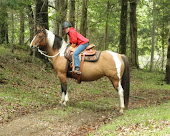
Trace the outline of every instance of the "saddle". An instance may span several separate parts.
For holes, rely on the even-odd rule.
[[[90,44],[90,45],[86,47],[86,49],[82,52],[81,52],[79,56],[80,64],[80,72],[82,72],[84,61],[92,62],[96,62],[99,58],[101,53],[101,51],[97,51],[93,49],[95,46],[94,44]],[[75,50],[76,50],[78,46],[72,45],[70,46],[68,46],[66,50],[64,55],[65,57],[68,61],[69,62],[68,67],[68,72],[71,73],[71,77],[75,77],[76,76],[79,84],[80,82],[81,84],[81,75],[75,75],[75,73],[71,71],[74,71],[75,68],[74,63],[74,59],[73,54]]]

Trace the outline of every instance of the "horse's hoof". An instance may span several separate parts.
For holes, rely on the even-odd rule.
[[[120,109],[119,113],[122,114],[123,114],[124,110],[122,109]]]
[[[64,107],[63,102],[64,101],[59,101],[59,104],[57,104],[61,107]]]
[[[58,106],[63,107],[63,104],[62,103],[58,103]]]
[[[67,106],[66,101],[62,104],[65,106]]]

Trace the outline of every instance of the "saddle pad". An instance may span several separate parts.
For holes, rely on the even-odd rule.
[[[84,61],[89,62],[94,62],[98,61],[99,57],[100,57],[101,51],[96,51],[96,54],[95,55],[85,56],[85,57]]]

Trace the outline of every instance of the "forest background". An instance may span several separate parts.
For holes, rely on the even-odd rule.
[[[0,135],[22,135],[26,136],[51,135],[95,135],[99,136],[108,135],[166,135],[170,134],[170,117],[169,113],[170,97],[170,20],[169,12],[170,6],[170,0],[0,0]],[[40,58],[35,58],[34,53],[30,55],[31,51],[29,45],[35,33],[37,26],[43,26],[47,29],[67,40],[69,39],[63,34],[62,27],[62,23],[67,20],[71,22],[74,27],[82,34],[88,38],[90,42],[96,45],[95,49],[100,50],[109,50],[120,53],[126,54],[130,63],[130,94],[129,109],[125,111],[124,115],[119,115],[119,99],[116,91],[114,91],[112,86],[107,78],[102,78],[93,82],[84,82],[79,85],[72,79],[68,79],[68,90],[70,100],[67,107],[62,107],[59,103],[61,96],[61,85],[47,58],[44,59],[37,51],[35,55]]]
[[[170,49],[168,49],[168,33],[170,30],[169,13],[170,5],[170,1],[166,0],[26,0],[28,1],[20,0],[1,0],[0,5],[0,44],[5,46],[11,48],[11,52],[15,52],[15,48],[22,48],[29,51],[29,45],[34,35],[37,26],[45,26],[45,28],[62,37],[68,40],[63,33],[61,25],[65,20],[70,21],[77,30],[79,32],[88,38],[90,42],[95,44],[97,50],[110,50],[121,53],[126,54],[132,67],[140,68],[152,71],[162,71],[166,73],[165,78],[167,83],[170,83]]]

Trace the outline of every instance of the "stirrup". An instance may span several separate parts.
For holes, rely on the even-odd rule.
[[[80,71],[74,70],[73,72],[78,75],[82,74],[81,73]]]

